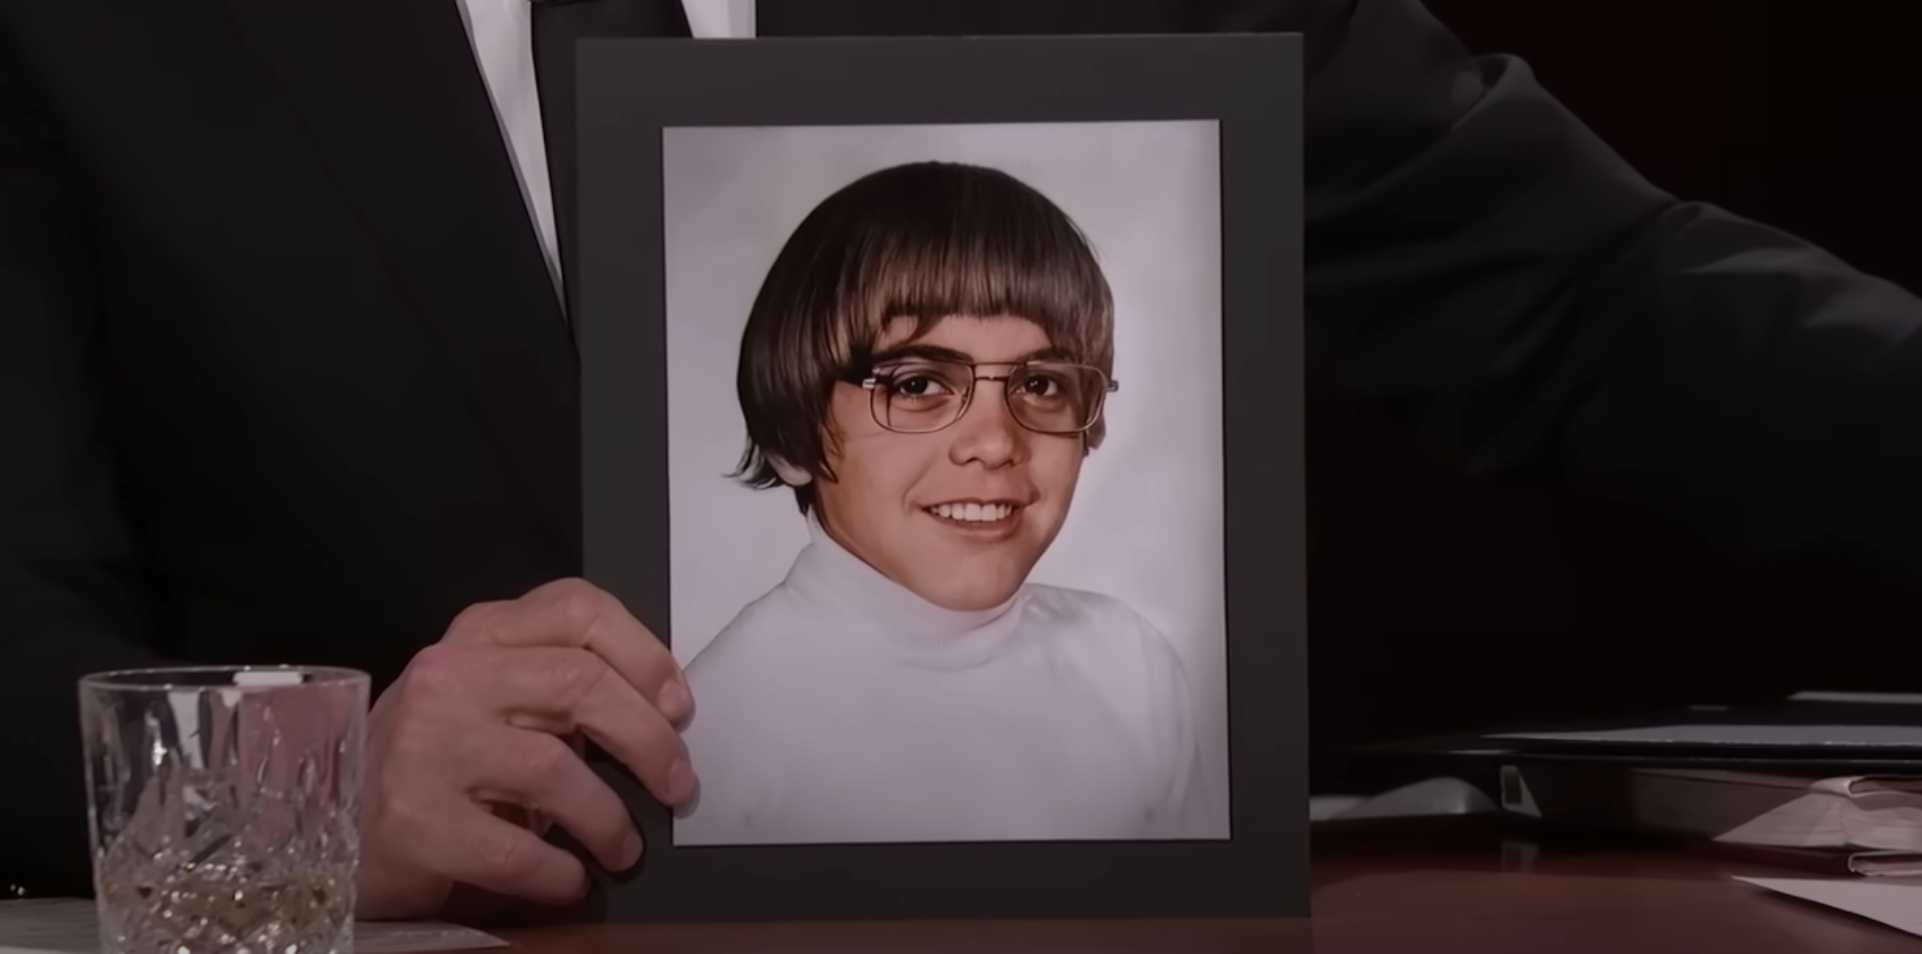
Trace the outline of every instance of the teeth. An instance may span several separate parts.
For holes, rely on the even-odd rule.
[[[929,508],[929,512],[940,518],[965,522],[990,522],[1002,520],[1010,516],[1014,509],[1010,504],[989,504],[967,503],[965,504],[939,504]]]

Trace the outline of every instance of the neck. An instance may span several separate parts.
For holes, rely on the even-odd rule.
[[[997,606],[976,610],[953,610],[930,602],[885,575],[841,545],[812,515],[809,520],[810,542],[796,559],[785,586],[812,605],[817,615],[843,635],[879,640],[902,652],[919,655],[972,656],[993,651],[1011,632],[1017,613],[1012,612],[1023,598],[1020,592]]]

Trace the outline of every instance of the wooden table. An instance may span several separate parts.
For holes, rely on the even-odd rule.
[[[1732,875],[1809,876],[1796,872],[1624,844],[1563,846],[1518,839],[1477,818],[1363,824],[1317,832],[1315,917],[1299,922],[914,923],[590,926],[491,929],[530,954],[970,954],[990,951],[1006,954],[1433,954],[1458,951],[1476,954],[1802,954],[1922,954],[1922,938],[1730,881]]]

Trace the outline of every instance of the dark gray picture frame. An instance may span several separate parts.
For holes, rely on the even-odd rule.
[[[1218,124],[1222,198],[1224,485],[1232,838],[1223,841],[1061,842],[675,847],[669,815],[616,766],[600,766],[634,809],[649,844],[641,866],[620,875],[599,872],[591,906],[606,921],[1085,917],[1299,917],[1309,912],[1306,583],[1302,339],[1302,63],[1299,36],[1283,35],[705,40],[618,39],[583,42],[578,59],[578,265],[575,320],[581,375],[585,573],[671,644],[662,131],[689,126],[789,126],[1213,120]]]

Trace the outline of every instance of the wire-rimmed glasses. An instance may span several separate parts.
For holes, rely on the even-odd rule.
[[[970,407],[979,381],[1003,383],[1010,416],[1023,428],[1040,434],[1065,436],[1084,433],[1099,422],[1107,394],[1117,391],[1119,385],[1098,368],[1080,364],[1047,360],[1020,362],[975,362],[946,359],[918,358],[889,362],[858,379],[857,384],[869,391],[871,412],[878,425],[893,432],[921,434],[943,430],[961,419]],[[1003,369],[1001,374],[981,374],[981,368]]]

